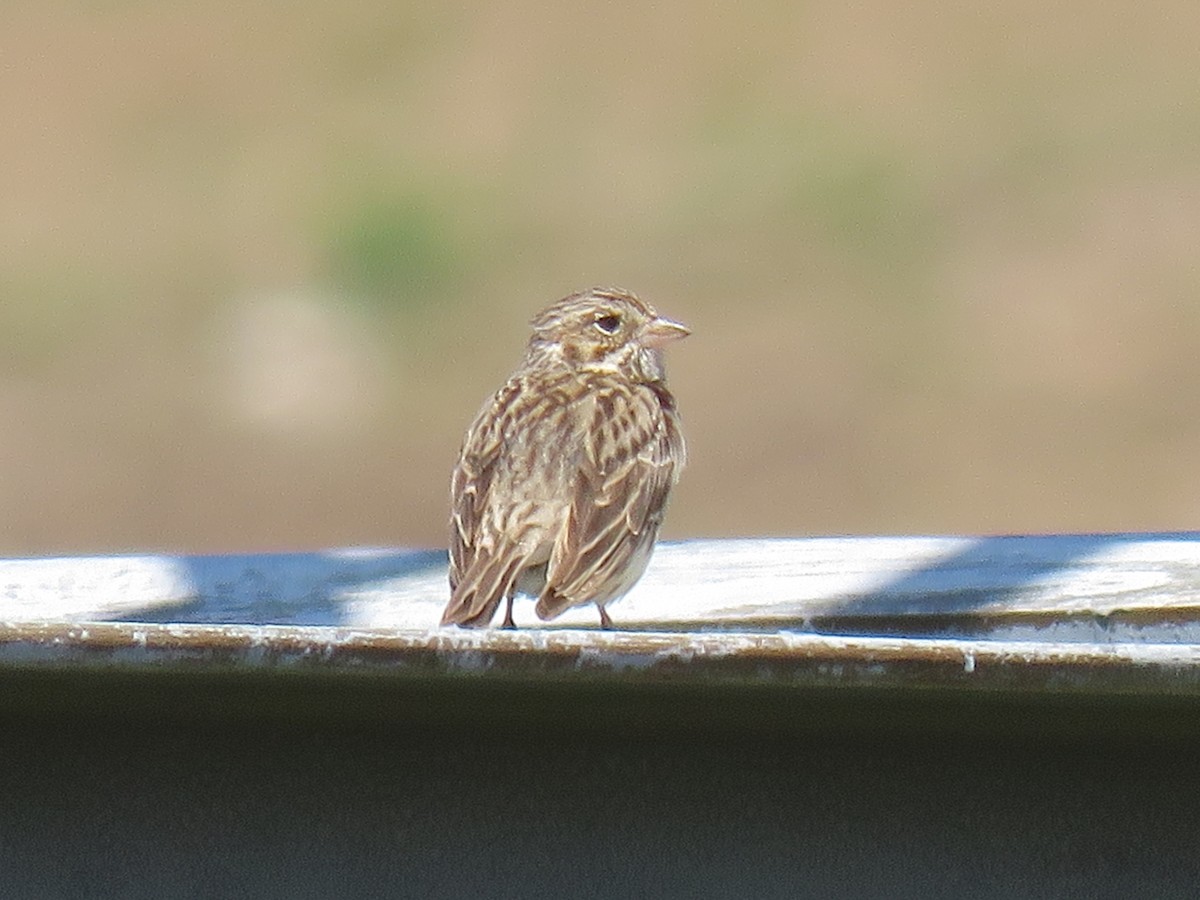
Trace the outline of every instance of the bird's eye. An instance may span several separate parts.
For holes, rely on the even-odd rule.
[[[606,334],[612,335],[616,333],[620,326],[621,322],[619,316],[610,314],[599,317],[595,320],[596,327]]]

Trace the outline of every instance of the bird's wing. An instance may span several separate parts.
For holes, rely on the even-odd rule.
[[[571,606],[597,600],[603,603],[627,591],[641,574],[661,522],[667,495],[678,477],[684,458],[684,447],[669,394],[663,389],[622,386],[591,391],[591,422],[581,433],[582,451],[577,484],[565,522],[556,539],[547,572],[547,583],[536,607],[541,619],[552,619]]]
[[[496,607],[516,573],[510,571],[514,561],[505,557],[496,546],[481,546],[483,518],[492,494],[503,442],[504,410],[510,407],[515,396],[511,384],[504,387],[479,413],[465,436],[459,460],[451,478],[451,501],[452,509],[449,554],[450,559],[449,574],[451,598],[443,614],[442,624],[486,624],[494,614]]]
[[[515,377],[481,410],[468,432],[451,482],[452,510],[449,577],[452,596],[443,614],[442,624],[486,625],[525,569],[546,563],[557,523],[565,517],[566,496],[571,489],[565,474],[573,467],[576,454],[560,437],[576,430],[553,387],[533,394]]]

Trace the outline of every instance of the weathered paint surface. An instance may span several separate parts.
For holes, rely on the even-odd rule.
[[[805,634],[554,631],[406,631],[338,628],[326,626],[168,625],[138,623],[0,624],[0,667],[166,671],[355,673],[410,678],[459,676],[492,678],[611,682],[615,684],[664,683],[794,686],[955,687],[1023,692],[1200,694],[1200,645],[1043,643],[863,637],[849,638]]]
[[[1153,534],[975,538],[863,538],[696,541],[661,546],[644,581],[612,611],[621,631],[599,632],[592,609],[577,610],[548,625],[537,621],[528,603],[518,603],[518,631],[434,628],[445,600],[445,554],[437,551],[351,550],[316,553],[218,557],[142,556],[0,561],[0,667],[381,674],[401,678],[450,677],[790,685],[941,686],[1018,691],[1196,694],[1200,688],[1200,534]]]
[[[660,545],[644,579],[613,608],[618,624],[627,628],[767,630],[802,627],[813,619],[894,616],[1106,616],[1129,612],[1200,618],[1200,533],[980,537],[881,537],[692,541]],[[446,564],[444,552],[360,549],[291,554],[208,556],[133,556],[0,560],[0,621],[72,621],[147,618],[152,621],[275,623],[420,628],[436,624],[446,599]],[[567,613],[548,627],[593,626],[595,612],[586,608]],[[532,604],[518,604],[519,624],[526,628],[547,627],[532,615]]]

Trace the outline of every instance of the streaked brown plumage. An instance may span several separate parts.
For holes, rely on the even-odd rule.
[[[514,593],[537,595],[536,615],[549,621],[571,607],[595,603],[603,629],[613,627],[605,606],[628,591],[641,576],[649,560],[669,494],[685,462],[685,449],[674,401],[666,386],[661,347],[690,333],[685,326],[659,316],[653,308],[629,292],[613,289],[594,289],[561,299],[536,316],[524,362],[479,413],[467,432],[451,484],[450,573],[451,596],[441,623],[477,627],[489,625],[502,598],[508,600],[504,625],[513,628],[512,605]]]

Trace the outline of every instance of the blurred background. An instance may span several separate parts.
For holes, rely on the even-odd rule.
[[[448,478],[465,425],[521,357],[529,317],[552,299],[595,284],[629,287],[695,330],[668,358],[692,456],[668,517],[665,537],[853,533],[972,533],[1200,528],[1200,3],[811,3],[505,4],[240,0],[78,3],[9,0],[0,20],[0,555],[139,550],[250,551],[357,545],[444,546]]]

